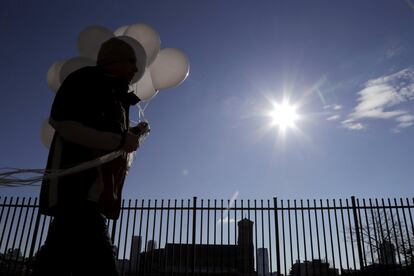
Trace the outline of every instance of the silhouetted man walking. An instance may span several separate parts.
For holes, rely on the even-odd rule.
[[[33,275],[39,276],[54,275],[119,275],[116,268],[115,255],[106,224],[107,219],[116,219],[119,215],[122,189],[127,169],[127,153],[135,151],[139,145],[139,137],[129,129],[129,106],[138,103],[139,99],[132,93],[128,93],[128,85],[137,71],[135,51],[125,42],[117,38],[113,38],[103,43],[98,54],[97,66],[83,68],[69,75],[64,81],[56,95],[50,115],[50,123],[56,131],[50,149],[47,165],[47,169],[53,171],[69,168],[120,149],[125,152],[122,156],[93,168],[65,176],[43,181],[40,196],[40,210],[42,214],[53,216],[46,241],[36,257]]]

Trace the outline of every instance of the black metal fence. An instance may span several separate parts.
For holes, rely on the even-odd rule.
[[[413,275],[414,249],[414,228],[412,212],[414,205],[414,199],[357,199],[353,197],[345,200],[258,200],[206,200],[194,198],[187,200],[127,200],[123,202],[121,216],[117,221],[108,221],[108,228],[118,256],[118,267],[122,275],[310,275]],[[38,214],[38,202],[36,198],[22,198],[4,197],[0,205],[0,275],[29,275],[31,266],[38,250],[44,242],[51,219]]]

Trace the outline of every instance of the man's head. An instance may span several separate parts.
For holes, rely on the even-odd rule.
[[[138,69],[136,65],[136,58],[135,53],[132,47],[126,42],[120,39],[116,38],[111,38],[102,44],[97,57],[97,64],[104,68],[108,73],[115,76],[126,80],[129,82],[131,81]]]

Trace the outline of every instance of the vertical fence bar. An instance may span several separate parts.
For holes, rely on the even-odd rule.
[[[234,202],[234,245],[237,245],[237,222],[238,224],[237,217],[237,199],[235,199]],[[237,267],[238,251],[237,253],[238,249],[234,250],[234,262],[237,272]],[[242,215],[241,218],[242,220]]]
[[[254,267],[254,253],[253,256],[249,256],[249,267],[248,265],[249,271],[249,275],[253,274],[251,273],[253,272],[249,269],[252,267]],[[247,212],[249,222],[251,220],[250,213],[250,200],[247,200]],[[250,251],[250,244],[248,245],[249,249],[249,253]],[[244,242],[243,245],[244,247]]]
[[[230,233],[231,217],[231,211],[230,213],[231,207],[231,203],[229,199],[227,202],[227,240],[227,248],[230,248]],[[226,252],[227,267],[226,265],[226,268],[228,273],[232,272],[231,271],[231,253],[228,249]]]
[[[353,195],[351,198],[353,212],[355,228],[357,243],[358,254],[360,269],[364,271],[364,267],[363,258],[361,245],[360,230],[359,223],[357,213],[357,209],[356,205],[355,198]]]
[[[284,274],[287,275],[287,269],[286,250],[286,242],[285,227],[284,210],[284,204],[282,199],[281,202],[281,208],[282,228],[282,232],[283,250],[283,254]],[[274,198],[275,218],[275,226],[277,230],[278,228],[276,222],[277,210],[278,212],[277,203],[277,198]],[[279,275],[276,276],[280,276],[280,254],[276,253],[279,258],[279,267],[276,269],[279,269]],[[280,239],[278,239],[276,238],[278,244]],[[277,246],[276,249],[277,251]]]
[[[371,210],[371,218],[374,232],[375,246],[375,251],[377,252],[379,248],[379,243],[378,236],[379,238],[378,228],[376,224],[375,217],[374,208],[372,204],[372,200],[370,198],[369,201],[369,206]],[[375,255],[374,258],[375,260]]]
[[[153,221],[152,230],[152,236],[151,238],[152,248],[148,249],[152,252],[149,252],[150,256],[150,262],[149,273],[152,274],[153,272],[154,254],[155,249],[156,250],[155,231],[156,227],[157,211],[157,200],[155,200],[154,211]]]
[[[273,261],[272,250],[271,225],[271,219],[270,215],[271,211],[270,200],[267,200],[267,211],[268,231],[268,235],[269,257],[269,269],[270,273],[273,273],[273,264],[272,266]],[[277,242],[276,239],[275,242]]]
[[[339,254],[339,265],[340,273],[343,274],[342,256],[341,251],[340,237],[339,233],[339,229],[337,215],[337,211],[335,199],[333,199],[333,206],[336,230],[337,242],[338,250]]]
[[[301,206],[300,208],[301,210],[301,216],[303,237],[304,251],[304,257],[305,271],[305,275],[307,276],[309,275],[307,259],[307,254],[306,237],[306,229],[304,215],[304,211],[303,200],[302,198],[300,202]]]
[[[199,241],[200,249],[203,247],[203,223],[204,207],[204,203],[203,199],[201,199],[200,212],[200,237]],[[200,268],[200,273],[202,270],[203,264],[201,260],[202,260],[205,259],[205,254],[201,254],[199,255],[201,256],[197,256],[200,260],[199,262],[198,260],[198,264]],[[200,252],[200,253],[202,252],[201,249]]]
[[[142,235],[142,224],[143,220],[144,204],[144,198],[141,202],[140,215],[139,230],[139,234],[141,246],[139,247],[145,248],[145,243],[142,247],[143,240],[144,242]],[[141,258],[141,254],[139,254],[139,257],[136,263],[136,270],[138,273],[138,274],[143,271],[142,266],[143,263],[142,260],[143,257],[145,259],[144,253],[145,255],[145,250],[144,250],[142,258]]]
[[[297,204],[295,199],[294,202],[294,211],[295,223],[296,241],[297,255],[297,259],[296,263],[298,264],[298,274],[301,275],[300,257],[300,251],[299,234],[298,224],[297,211]]]
[[[382,198],[381,201],[383,211],[384,215],[384,218],[386,226],[387,234],[388,243],[391,245],[391,237],[389,225],[388,218],[385,206],[384,198]],[[395,265],[395,261],[394,258],[391,258],[391,264],[394,265]],[[388,259],[387,256],[384,257],[387,259]],[[387,244],[386,246],[388,246]],[[383,254],[385,255],[387,254]]]
[[[148,273],[147,265],[148,253],[148,230],[149,226],[150,208],[151,200],[148,200],[147,209],[146,223],[145,230],[145,237],[144,252],[145,252],[143,256],[143,270],[144,276],[147,272]]]
[[[407,248],[405,244],[403,232],[402,230],[400,217],[399,210],[399,206],[397,205],[396,198],[394,198],[394,206],[391,207],[391,203],[389,200],[390,209],[393,208],[395,208],[397,219],[398,224],[398,228],[401,239],[401,244],[402,248],[400,252],[404,253],[403,254],[405,265],[409,264],[407,262],[406,254]],[[400,263],[402,266],[402,263],[400,259]]]
[[[367,260],[365,248],[364,232],[363,220],[361,214],[361,207],[359,201],[359,199],[356,199],[357,211],[360,229],[360,233],[361,243],[363,258],[364,267],[368,265],[367,262]]]
[[[209,271],[209,259],[210,253],[209,255],[210,243],[210,199],[208,199],[207,204],[207,230],[206,228],[207,235],[206,239],[207,239],[206,245],[207,243],[207,249],[206,266],[206,272],[208,275]]]
[[[162,230],[163,226],[162,221],[163,223],[164,204],[164,199],[162,199],[161,202],[160,213],[159,232],[159,238],[158,255],[157,266],[158,272],[162,271],[161,260],[161,255],[162,237]],[[167,242],[166,240],[164,248],[164,253],[166,246]]]
[[[288,226],[289,232],[289,244],[290,254],[291,266],[292,268],[294,263],[293,250],[292,234],[291,219],[291,213],[290,204],[290,200],[287,200],[287,204],[288,218],[288,222],[289,228]]]
[[[319,231],[319,225],[317,213],[317,207],[316,200],[315,198],[313,202],[314,210],[315,226],[316,230],[317,240],[318,256],[319,264],[319,271],[322,271],[322,267],[321,250],[320,246]]]
[[[33,233],[31,243],[28,259],[28,267],[31,267],[32,265],[32,259],[34,252],[35,246],[39,228],[41,215],[39,211],[38,210],[36,217],[36,219]],[[33,215],[34,216],[36,206],[35,208],[34,206]],[[26,275],[29,275],[29,270],[28,268]],[[35,206],[37,202],[35,200]],[[29,233],[30,235],[30,232]]]
[[[168,199],[167,204],[167,209],[166,234],[165,243],[164,260],[164,273],[161,275],[166,275],[167,271],[168,259],[169,255],[168,254],[168,249],[167,244],[168,246],[169,228],[170,210],[170,199]]]
[[[26,210],[24,218],[23,228],[22,229],[19,243],[18,248],[19,252],[21,252],[22,245],[24,238],[24,231],[26,224],[27,226],[27,222],[29,211],[29,210],[32,198],[29,197],[28,202],[28,204],[26,206]],[[25,254],[23,251],[22,254],[23,259],[25,258]],[[26,243],[28,242],[27,240]]]
[[[262,257],[262,271],[263,275],[266,275],[265,268],[265,262],[264,245],[264,229],[263,212],[263,200],[259,201],[261,202],[260,210],[261,216],[261,244],[263,252]],[[259,257],[257,251],[257,262]],[[258,273],[259,272],[259,268],[257,268]],[[259,248],[258,245],[257,247]]]
[[[223,203],[223,199],[221,199],[220,216],[221,216],[220,223],[220,273],[223,273],[224,271],[223,261],[224,257],[223,250],[223,210],[224,206]]]
[[[121,270],[123,275],[125,272],[125,268],[126,250],[127,246],[128,232],[129,226],[128,228],[129,220],[131,205],[131,201],[129,198],[128,202],[127,215],[127,219],[125,233],[124,244],[124,248],[122,264],[122,268]],[[131,260],[131,255],[130,258]],[[125,211],[124,209],[123,211]]]
[[[311,254],[312,270],[313,275],[315,272],[314,252],[313,243],[312,223],[311,218],[311,211],[310,202],[311,201],[307,200],[307,203],[308,219],[309,232],[310,238],[310,248]]]
[[[382,261],[381,259],[380,248],[384,242],[385,240],[384,233],[385,235],[383,228],[382,219],[381,219],[382,217],[380,213],[380,207],[378,201],[378,199],[375,199],[375,201],[377,212],[377,224],[379,227],[378,232],[379,230],[380,242],[378,249],[378,256],[380,260],[380,262]],[[385,264],[388,265],[388,261],[386,257],[385,262]]]
[[[10,208],[13,208],[13,211],[10,223],[9,231],[6,240],[5,249],[5,253],[3,257],[3,261],[0,266],[0,271],[3,266],[3,265],[6,261],[6,258],[9,258],[8,253],[8,248],[11,237],[11,235],[13,231],[13,222],[14,222],[18,204],[19,200],[19,197],[17,197],[15,202],[13,206],[11,205],[10,204]],[[12,256],[12,252],[10,252],[10,259]],[[5,226],[4,231],[6,228]],[[10,262],[9,259],[8,262]],[[8,267],[7,270],[8,272]],[[13,250],[12,248],[11,250]]]
[[[327,207],[328,215],[329,233],[330,241],[332,257],[332,262],[334,270],[335,270],[336,266],[335,261],[334,247],[333,240],[332,226],[331,219],[331,212],[329,203],[329,199],[327,199]]]
[[[254,201],[254,233],[255,238],[254,247],[254,256],[257,257],[253,260],[256,260],[255,263],[254,267],[256,267],[256,270],[254,271],[258,271],[258,259],[257,255],[258,251],[257,234],[257,204],[255,199]]]
[[[363,199],[363,204],[365,216],[365,220],[367,231],[367,233],[369,245],[371,256],[371,258],[374,270],[375,270],[375,264],[374,260],[373,249],[371,239],[372,239],[371,236],[370,226],[368,218],[366,202],[365,203],[365,199]]]
[[[321,220],[322,224],[323,235],[324,247],[325,257],[325,261],[328,262],[327,244],[326,237],[325,223],[324,214],[323,202],[321,198],[320,203],[321,212],[322,222]]]
[[[7,207],[6,204],[4,208],[8,207],[7,209],[6,216],[4,224],[4,227],[1,235],[0,242],[0,248],[2,247],[3,243],[3,241],[5,234],[7,226],[7,224],[11,208],[13,199],[13,197],[11,197],[9,201],[9,203]],[[6,244],[5,253],[7,250],[7,246]]]
[[[400,198],[401,209],[402,211],[404,222],[406,233],[409,251],[407,252],[410,252],[405,254],[406,262],[407,266],[409,263],[410,262],[406,259],[409,257],[412,257],[408,255],[414,253],[412,247],[410,239],[411,241],[411,239],[409,234],[407,222],[404,207],[404,203],[402,198]],[[395,200],[395,204],[397,204],[396,198]],[[401,229],[402,233],[404,232]]]
[[[217,218],[216,214],[217,206],[217,201],[218,200],[214,199],[214,212],[213,229],[214,229],[213,234],[213,245],[214,243],[213,252],[213,256],[212,261],[214,265],[213,266],[213,273],[216,273],[216,266],[215,261],[217,257],[214,255],[218,253],[214,250],[216,247],[216,234]]]
[[[175,238],[176,220],[177,202],[177,201],[175,198],[174,204],[173,221],[173,232],[172,234],[173,238],[172,245],[172,249],[171,258],[173,263],[172,264],[171,275],[174,275],[175,263],[175,258],[174,253],[175,247]]]
[[[189,237],[190,229],[189,231],[190,223],[190,204],[190,199],[188,199],[187,204],[187,217],[186,238],[185,257],[185,274],[188,275],[188,271],[190,270],[191,272],[191,269],[189,269],[190,262],[189,260],[191,249],[190,247],[189,249]]]
[[[19,213],[17,221],[17,223],[13,240],[12,247],[11,245],[12,252],[15,250],[16,242],[20,225],[21,218],[25,201],[25,197],[23,197],[22,202],[20,207],[19,205]],[[15,268],[18,262],[20,251],[20,249],[18,249],[17,253],[14,260],[13,259],[13,254],[10,258],[11,265],[9,265],[9,266],[6,273],[9,273],[10,269],[11,268]],[[18,206],[18,205],[16,202],[16,210]]]
[[[131,257],[131,253],[133,253],[133,241],[135,233],[136,216],[137,208],[137,199],[135,199],[134,209],[133,220],[131,243],[130,256],[130,261],[128,267],[128,272],[131,273],[132,271],[132,264],[137,262],[137,260],[131,258],[135,257],[135,255]],[[138,247],[137,251],[138,250],[137,254],[137,258],[140,258],[138,257],[140,253],[140,251]],[[136,270],[135,271],[136,273]]]
[[[122,200],[121,207],[120,221],[119,226],[118,237],[118,241],[116,247],[117,245],[117,257],[118,261],[120,257],[120,250],[121,250],[120,246],[121,242],[121,238],[123,222],[123,211],[125,207],[124,204],[124,200]]]
[[[350,269],[349,262],[348,249],[347,242],[345,226],[344,214],[343,212],[344,208],[342,203],[342,199],[339,200],[340,205],[341,217],[342,227],[344,243],[345,252],[346,262],[348,273]]]
[[[280,270],[281,272],[280,261],[280,249],[279,226],[278,207],[276,196],[273,199],[274,208],[275,224],[275,236],[276,256],[276,275],[279,276],[281,275]],[[282,206],[282,220],[283,218],[283,204]],[[285,275],[286,273],[286,260],[285,261]],[[284,235],[284,229],[283,231],[283,237]],[[284,224],[282,221],[282,225]],[[284,259],[286,259],[286,256],[285,257]]]
[[[391,201],[389,197],[388,200],[388,208],[389,208],[392,225],[393,232],[395,239],[396,248],[397,252],[397,257],[399,261],[399,265],[402,265],[400,253],[400,248],[398,240],[394,218],[394,216],[392,212],[391,203]],[[401,237],[401,240],[403,240],[403,237]],[[395,210],[398,211],[398,209]]]
[[[179,253],[178,251],[179,257],[179,262],[178,273],[181,273],[182,257],[182,251],[181,247],[182,241],[182,232],[183,215],[184,202],[185,201],[181,200],[180,218],[180,222],[179,237]]]
[[[42,227],[40,233],[38,247],[36,248],[41,248],[43,236],[46,222],[46,217],[44,216],[42,216],[43,220]]]
[[[193,205],[192,228],[192,270],[191,268],[192,275],[194,275],[196,267],[196,215],[197,201],[197,197],[193,197]]]

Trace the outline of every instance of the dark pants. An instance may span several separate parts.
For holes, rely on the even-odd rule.
[[[115,253],[109,236],[105,218],[97,209],[93,204],[86,204],[86,206],[74,211],[62,211],[54,217],[53,221],[50,226],[46,242],[37,255],[32,276],[40,276],[59,275],[63,276],[70,275],[100,275],[117,276],[119,275],[116,268]]]

